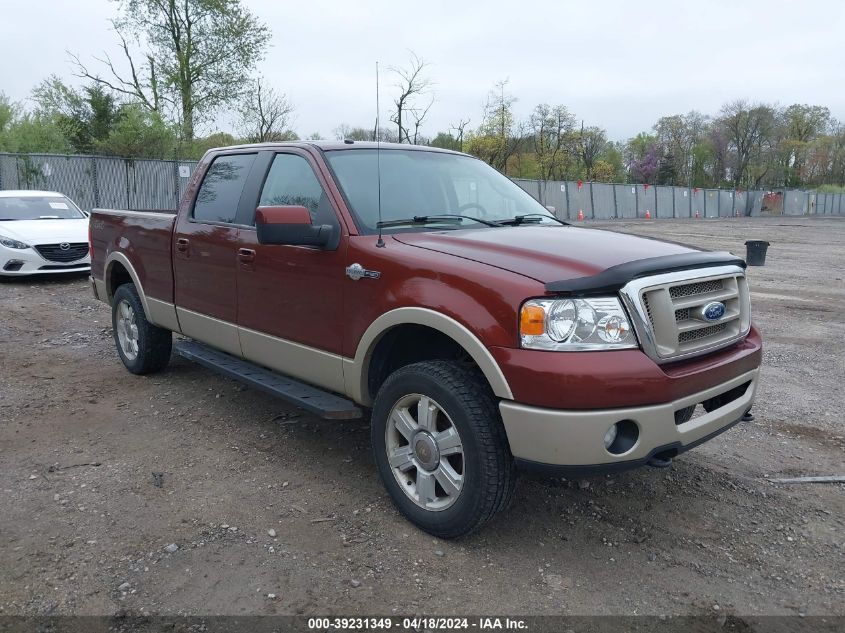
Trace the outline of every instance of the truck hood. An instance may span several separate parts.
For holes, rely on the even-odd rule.
[[[0,221],[0,236],[6,236],[20,241],[32,246],[42,244],[53,244],[66,242],[71,243],[82,243],[88,241],[88,218],[73,219],[14,220]]]
[[[405,244],[455,256],[501,268],[546,283],[595,275],[610,267],[642,259],[699,252],[697,249],[679,244],[597,229],[587,229],[565,226],[521,226],[511,227],[394,234],[394,239]]]

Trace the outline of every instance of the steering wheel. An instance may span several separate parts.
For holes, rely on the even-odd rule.
[[[462,205],[458,207],[457,211],[460,213],[464,213],[464,212],[473,208],[477,208],[480,212],[481,216],[486,218],[489,214],[485,207],[477,203],[471,202]]]

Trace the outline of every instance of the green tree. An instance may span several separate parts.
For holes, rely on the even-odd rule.
[[[802,186],[806,180],[813,180],[819,175],[815,173],[818,166],[812,159],[820,152],[824,152],[827,141],[824,137],[831,127],[831,117],[829,108],[804,104],[792,104],[778,114],[779,134],[778,160],[783,174],[784,184],[789,187]],[[807,166],[811,171],[805,173]],[[813,162],[812,166],[807,164]]]
[[[480,158],[503,173],[507,173],[508,163],[511,157],[515,155],[519,147],[522,137],[514,115],[513,108],[516,98],[505,90],[509,80],[501,80],[495,84],[489,93],[484,109],[483,120],[477,131],[465,141],[464,150]]]
[[[459,140],[451,134],[447,132],[439,132],[430,142],[431,146],[443,149],[447,149],[457,151],[461,151]]]
[[[725,174],[724,179],[732,181],[734,186],[747,185],[753,186],[765,177],[767,168],[761,160],[773,130],[775,122],[775,112],[772,107],[764,104],[754,104],[740,100],[723,105],[716,123],[727,140],[732,156],[732,165],[725,165],[731,169],[730,178]],[[751,170],[752,162],[756,158],[755,168]]]
[[[106,139],[119,118],[121,107],[112,93],[99,83],[93,82],[78,91],[68,86],[54,74],[39,84],[33,91],[33,99],[36,103],[39,114],[52,119],[62,130],[76,152],[83,153],[92,153],[97,143]]]
[[[595,178],[594,171],[595,162],[599,159],[607,144],[607,138],[605,130],[596,126],[593,126],[585,128],[582,123],[581,129],[577,136],[577,144],[578,154],[584,168],[587,180],[592,180]]]
[[[176,136],[171,126],[164,122],[158,114],[150,111],[137,103],[123,106],[117,119],[106,138],[95,142],[94,151],[101,154],[137,158],[165,158],[173,156],[176,140]]]
[[[183,140],[194,140],[196,125],[209,119],[222,107],[239,101],[248,85],[246,79],[264,55],[270,36],[270,29],[241,4],[241,0],[117,0],[121,14],[112,23],[120,41],[121,49],[128,67],[128,73],[118,71],[109,55],[97,60],[109,71],[109,78],[103,78],[91,73],[78,56],[72,56],[80,75],[103,84],[141,104],[161,117],[173,112],[180,124]]]
[[[547,104],[541,104],[536,106],[528,121],[528,129],[530,133],[530,147],[534,154],[536,171],[539,179],[545,181],[562,178],[570,165],[574,147],[571,141],[571,135],[574,128],[574,118],[567,108],[562,105],[552,107]]]
[[[0,93],[0,151],[28,153],[64,153],[71,152],[72,148],[62,129],[49,117],[37,112],[25,112],[19,104],[11,102],[4,93]]]
[[[239,140],[229,133],[225,132],[216,132],[207,136],[195,139],[189,143],[180,142],[177,146],[176,154],[180,158],[193,159],[198,160],[209,150],[213,148],[231,146],[239,143]]]

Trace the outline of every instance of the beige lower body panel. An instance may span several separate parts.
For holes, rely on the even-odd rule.
[[[237,325],[218,319],[176,306],[176,311],[182,334],[198,340],[220,350],[236,356],[241,357],[242,353]]]
[[[338,393],[344,393],[343,358],[334,354],[245,328],[239,328],[241,349],[244,357],[255,363],[290,376]]]
[[[760,371],[756,369],[715,387],[672,402],[642,407],[588,411],[578,410],[558,410],[533,407],[510,401],[501,401],[500,409],[513,457],[544,464],[566,466],[582,466],[610,464],[646,458],[655,448],[675,443],[687,446],[730,425],[743,415],[753,404]],[[741,397],[715,410],[696,417],[680,426],[675,424],[675,411],[704,401],[750,381],[750,385]],[[621,455],[613,455],[604,448],[604,437],[611,425],[622,420],[633,420],[638,426],[639,436],[633,447]]]
[[[108,303],[109,303],[109,299],[108,295],[107,288],[105,281],[95,278],[93,276],[89,277],[92,286],[92,291],[94,295],[95,299]]]
[[[149,297],[147,297],[147,306],[150,313],[146,316],[150,322],[160,327],[176,332],[181,332],[180,326],[177,314],[176,308],[174,304]]]

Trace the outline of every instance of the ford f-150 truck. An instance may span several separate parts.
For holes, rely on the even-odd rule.
[[[90,222],[92,285],[95,296],[111,305],[117,352],[128,371],[142,375],[166,367],[174,346],[179,354],[291,401],[328,419],[371,416],[371,440],[378,472],[398,509],[420,528],[441,537],[456,537],[480,527],[508,503],[519,468],[572,476],[671,463],[672,458],[730,428],[750,410],[757,387],[762,338],[752,324],[744,260],[729,253],[703,251],[683,245],[567,225],[502,174],[472,156],[432,148],[344,141],[248,145],[210,150],[199,164],[176,213],[94,210]]]

